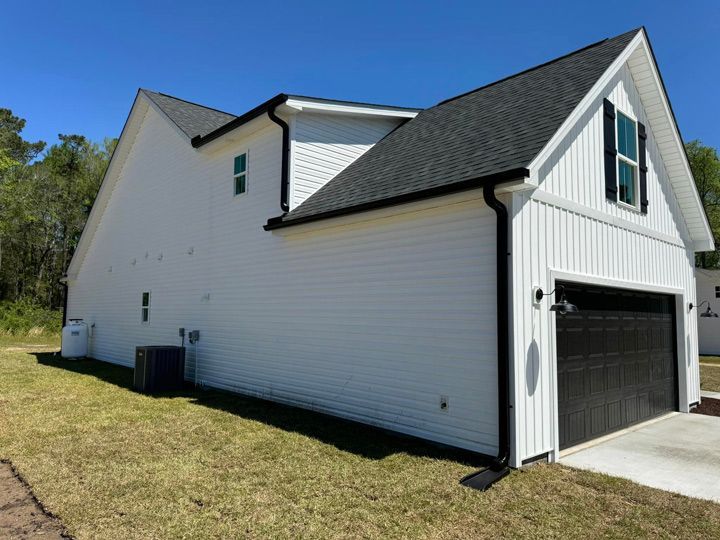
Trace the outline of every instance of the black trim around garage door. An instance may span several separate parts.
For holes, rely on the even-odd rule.
[[[678,387],[675,303],[674,296],[568,283],[561,283],[565,286],[568,300],[579,307],[580,312],[556,317],[557,335],[558,411],[561,450],[678,409]]]

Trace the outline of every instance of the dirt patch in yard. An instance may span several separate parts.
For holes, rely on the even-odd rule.
[[[27,484],[18,476],[9,463],[0,462],[0,537],[4,538],[23,539],[40,538],[53,540],[58,539],[68,538],[60,521],[46,512],[32,494]]]
[[[694,413],[712,416],[720,416],[720,399],[707,398],[703,398],[701,404],[695,408],[690,412]]]

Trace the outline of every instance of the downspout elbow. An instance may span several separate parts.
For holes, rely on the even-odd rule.
[[[282,128],[282,150],[281,173],[281,190],[280,205],[283,212],[289,212],[289,154],[290,150],[289,137],[289,125],[284,120],[277,116],[276,112],[277,104],[269,108],[267,112],[270,119]]]

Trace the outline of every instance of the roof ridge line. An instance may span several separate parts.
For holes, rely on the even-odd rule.
[[[442,105],[476,92],[493,86],[511,79],[552,64],[569,57],[580,53],[584,51],[598,46],[612,39],[615,39],[630,33],[641,31],[644,27],[639,27],[612,37],[606,38],[591,44],[585,46],[543,63],[536,65],[487,84],[476,88],[440,102],[434,106]]]

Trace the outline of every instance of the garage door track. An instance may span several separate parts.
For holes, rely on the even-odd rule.
[[[599,472],[628,479],[644,485],[689,496],[720,502],[720,417],[675,413],[659,420],[642,425],[562,457],[560,462],[567,466]]]

